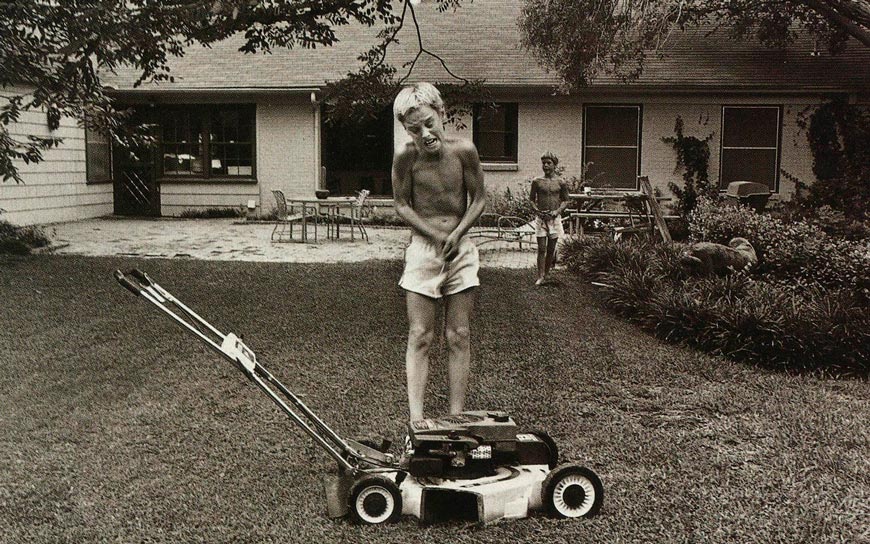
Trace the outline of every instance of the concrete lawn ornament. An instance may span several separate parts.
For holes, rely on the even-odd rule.
[[[752,245],[747,239],[740,237],[735,237],[726,245],[708,242],[699,242],[691,245],[680,255],[680,261],[683,266],[690,271],[702,275],[724,275],[734,271],[746,270],[758,262],[756,253]]]

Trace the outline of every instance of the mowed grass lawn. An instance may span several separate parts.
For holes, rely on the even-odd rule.
[[[0,541],[6,542],[453,542],[856,542],[868,539],[870,390],[867,383],[771,373],[662,343],[605,312],[590,287],[565,276],[557,287],[534,288],[531,271],[483,270],[473,329],[474,372],[468,408],[509,410],[521,425],[548,430],[559,444],[563,459],[585,463],[601,475],[607,495],[598,518],[559,522],[540,515],[481,528],[459,522],[422,527],[412,517],[392,526],[365,528],[326,518],[322,478],[335,464],[238,372],[146,302],[119,287],[111,271],[137,266],[223,331],[241,333],[263,363],[345,437],[401,439],[406,409],[403,359],[406,329],[403,294],[395,285],[401,268],[398,262],[327,265],[270,264],[39,256],[0,262]],[[445,410],[444,346],[436,346],[427,413]]]

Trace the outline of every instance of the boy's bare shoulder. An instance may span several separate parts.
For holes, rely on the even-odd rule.
[[[418,153],[416,148],[412,142],[408,142],[407,144],[396,149],[394,161],[398,166],[407,166],[413,163],[416,158]]]
[[[456,137],[452,137],[447,140],[452,150],[453,150],[458,154],[462,156],[477,156],[477,150],[473,142],[469,139]]]

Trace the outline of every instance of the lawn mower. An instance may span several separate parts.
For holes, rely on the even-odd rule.
[[[547,433],[537,430],[520,431],[510,414],[500,411],[473,411],[410,422],[404,452],[391,454],[388,440],[381,444],[343,439],[325,423],[257,360],[255,353],[235,334],[221,332],[139,270],[133,269],[126,274],[117,270],[114,275],[121,285],[154,305],[234,365],[337,462],[338,471],[324,476],[328,516],[337,518],[348,515],[356,523],[368,525],[396,522],[403,515],[411,515],[427,523],[458,519],[487,523],[506,518],[522,518],[541,508],[556,518],[592,517],[599,511],[603,500],[603,486],[597,475],[590,469],[574,464],[558,464],[558,447]]]

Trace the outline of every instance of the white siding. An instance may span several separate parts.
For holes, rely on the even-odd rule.
[[[0,208],[6,210],[0,217],[15,224],[24,225],[76,220],[111,214],[113,209],[113,192],[111,183],[87,185],[86,180],[85,143],[84,130],[78,127],[75,120],[68,118],[61,119],[61,125],[56,131],[49,131],[45,114],[37,111],[23,112],[19,121],[9,127],[11,136],[24,140],[28,135],[61,137],[65,140],[60,146],[43,152],[43,162],[27,165],[22,161],[15,162],[24,183],[17,183],[11,179],[0,184]],[[0,99],[27,92],[22,88],[0,89]]]

